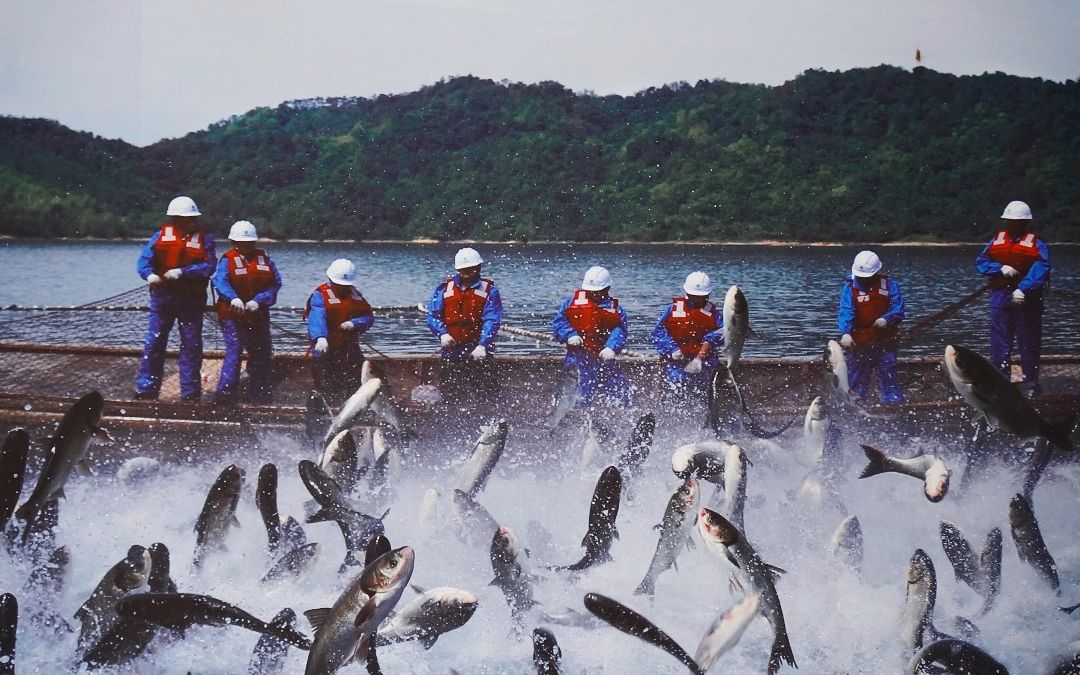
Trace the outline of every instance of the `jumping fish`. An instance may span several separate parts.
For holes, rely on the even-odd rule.
[[[858,478],[865,478],[889,472],[912,476],[923,480],[925,497],[932,502],[940,502],[948,491],[951,472],[940,458],[935,455],[922,454],[910,459],[900,459],[889,456],[885,453],[868,445],[862,445],[869,463]]]

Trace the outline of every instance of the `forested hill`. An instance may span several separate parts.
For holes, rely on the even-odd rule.
[[[300,238],[660,240],[976,240],[985,237],[1009,199],[1024,199],[1034,207],[1040,232],[1052,239],[1080,240],[1080,86],[996,74],[968,77],[882,66],[843,72],[809,71],[778,87],[708,81],[651,88],[632,96],[602,96],[573,92],[556,83],[521,85],[460,76],[401,96],[295,101],[248,112],[195,133],[142,148],[73,131],[53,121],[0,117],[0,233],[21,236],[144,236],[159,223],[168,200],[179,193],[194,196],[212,230],[224,233],[234,219],[250,218],[266,236]]]

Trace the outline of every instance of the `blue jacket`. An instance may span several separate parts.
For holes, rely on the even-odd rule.
[[[1032,291],[1040,291],[1049,280],[1051,271],[1048,249],[1044,241],[1037,237],[1036,246],[1039,253],[1039,259],[1035,261],[1024,278],[1020,281],[1018,288],[1025,293]],[[978,272],[984,276],[991,277],[999,275],[1002,265],[992,260],[987,253],[993,241],[993,236],[976,259],[976,265]],[[1016,237],[1012,238],[1014,242],[1027,233],[1023,233]]]
[[[203,236],[204,246],[208,257],[208,261],[187,266],[182,269],[183,277],[187,278],[209,280],[214,273],[217,263],[215,241],[212,234],[205,232]],[[145,280],[155,272],[152,264],[154,256],[153,248],[160,238],[160,230],[153,234],[142,250],[137,262],[137,272]]]
[[[852,298],[851,283],[854,277],[856,287],[864,291],[869,290],[870,286],[863,278],[855,277],[849,274],[839,296],[838,331],[840,335],[851,334],[854,327],[855,312]],[[905,317],[905,309],[903,297],[899,286],[891,276],[888,283],[890,298],[890,307],[882,317],[893,327],[899,324]]]
[[[669,304],[658,320],[651,334],[651,341],[658,352],[663,356],[668,357],[680,347],[673,339],[664,324],[669,317],[673,306]],[[722,317],[722,308],[717,307],[713,314],[716,320],[716,329],[706,334],[703,338],[703,342],[711,345],[710,355],[716,355],[724,344]],[[686,356],[693,358],[696,354],[689,354]]]
[[[229,281],[228,266],[228,259],[224,257],[218,261],[216,272],[212,280],[215,289],[218,295],[226,302],[230,302],[238,296]],[[282,286],[282,279],[274,261],[267,256],[274,278],[274,282],[264,290],[255,295],[252,299],[265,308],[276,304],[278,292]]]
[[[307,330],[311,340],[328,337],[329,333],[326,320],[326,313],[321,292],[316,291],[310,296],[309,305],[309,311],[307,319]],[[360,335],[366,332],[374,323],[374,314],[356,317],[349,321],[355,326],[355,334]]]
[[[564,343],[571,337],[578,334],[570,325],[565,314],[573,299],[572,295],[562,302],[558,311],[552,321],[552,328],[553,336],[560,342]],[[620,304],[617,310],[620,319],[619,324],[611,332],[605,346],[618,353],[625,347],[628,333],[626,312]],[[613,304],[610,298],[596,304],[603,308],[610,308]]]
[[[485,302],[482,313],[482,323],[479,344],[487,348],[491,347],[497,336],[503,314],[501,296],[496,285],[492,284]],[[426,319],[427,325],[435,337],[440,337],[448,332],[443,320],[444,314],[444,302],[443,295],[447,282],[443,281],[436,286],[427,304],[428,313]],[[460,274],[455,274],[452,279],[454,283],[460,287],[461,283]],[[480,286],[480,278],[468,288],[472,289]]]

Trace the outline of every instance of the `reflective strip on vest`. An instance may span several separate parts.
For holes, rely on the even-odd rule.
[[[1006,231],[999,231],[997,238],[991,243],[996,245],[1000,245],[1005,243],[1006,235]]]
[[[234,256],[234,260],[235,266],[233,272],[235,275],[240,276],[246,275],[248,272],[247,268],[247,264],[242,255]]]
[[[671,317],[677,317],[681,318],[687,316],[685,309],[685,301],[681,299],[675,301],[672,308]]]
[[[1029,232],[1022,240],[1018,242],[1018,245],[1023,246],[1030,248],[1034,246],[1035,235]]]
[[[166,226],[163,230],[161,235],[159,238],[160,241],[176,241],[176,238],[174,230],[172,226]]]
[[[201,248],[200,233],[194,233],[191,238],[187,241],[186,246],[189,248],[194,248],[198,249]]]
[[[271,271],[269,264],[265,257],[260,255],[257,259],[256,268],[262,271]]]

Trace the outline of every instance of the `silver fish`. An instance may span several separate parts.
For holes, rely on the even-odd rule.
[[[669,500],[662,521],[657,527],[661,532],[654,555],[644,578],[633,593],[651,595],[655,594],[655,583],[658,576],[665,571],[676,566],[677,557],[690,541],[690,537],[695,521],[699,496],[698,482],[694,479],[689,479],[677,488]]]
[[[930,502],[939,502],[944,498],[948,491],[951,472],[940,458],[935,455],[922,454],[910,459],[900,459],[892,457],[881,451],[868,445],[861,445],[869,463],[858,478],[865,478],[888,472],[897,473],[922,479],[924,483],[924,494]]]

